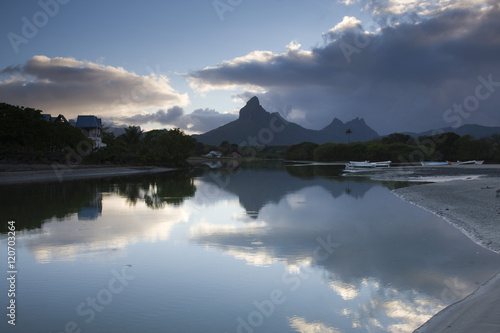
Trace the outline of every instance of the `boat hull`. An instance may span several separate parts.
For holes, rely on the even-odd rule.
[[[447,165],[450,163],[448,162],[426,162],[422,161],[419,163],[423,166],[434,166]]]
[[[349,161],[351,162],[345,164],[346,168],[344,169],[348,172],[356,172],[370,170],[382,168],[386,168],[390,167],[391,161],[376,162],[362,161],[364,162],[353,161]]]

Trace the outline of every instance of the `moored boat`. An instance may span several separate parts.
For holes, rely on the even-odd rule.
[[[472,160],[468,161],[461,161],[453,162],[449,162],[449,164],[456,165],[467,165],[476,164],[477,161],[475,160]]]
[[[376,167],[390,167],[390,166],[392,162],[393,161],[384,161],[380,162],[374,162],[376,165]]]
[[[374,168],[376,167],[376,163],[372,163],[368,161],[364,161],[360,162],[356,161],[351,161],[348,163],[346,163],[346,167],[365,168]]]
[[[436,161],[422,161],[419,163],[423,166],[434,166],[447,165],[450,163],[447,161],[442,162]]]
[[[345,164],[346,168],[345,167],[345,171],[350,172],[355,172],[371,170],[381,168],[389,168],[392,162],[390,161],[375,162],[363,161],[362,162],[358,161],[349,161],[351,162]]]

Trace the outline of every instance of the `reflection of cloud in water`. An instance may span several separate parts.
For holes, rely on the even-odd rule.
[[[341,195],[335,198],[322,186],[307,187],[285,195],[278,201],[268,203],[262,207],[255,222],[232,220],[222,225],[215,219],[207,218],[203,225],[194,225],[191,229],[191,240],[256,266],[269,265],[282,261],[289,272],[297,272],[304,268],[323,273],[324,281],[339,298],[340,310],[336,315],[349,318],[353,328],[375,332],[407,332],[413,330],[446,305],[473,291],[477,286],[473,281],[485,280],[494,274],[493,263],[500,262],[497,257],[472,243],[458,231],[431,214],[405,203],[381,186],[372,186],[361,200],[348,195]],[[325,260],[318,260],[313,253],[318,244],[317,238],[331,236],[332,242],[341,245]],[[460,288],[452,286],[455,299],[443,299],[442,294],[447,287],[446,281],[461,275]],[[295,321],[295,327],[318,327],[314,321],[307,326],[306,317]]]
[[[198,242],[203,244],[209,248],[212,246],[205,242],[204,238],[207,234],[213,236],[218,235],[223,238],[235,236],[240,237],[243,235],[247,240],[249,246],[245,247],[227,245],[222,251],[226,254],[230,255],[237,259],[244,260],[250,265],[259,266],[267,266],[277,261],[274,255],[265,251],[254,251],[254,249],[262,244],[260,237],[265,234],[267,227],[265,222],[251,222],[241,225],[214,225],[204,221],[194,225],[190,229],[190,237]]]
[[[364,279],[359,283],[359,287],[348,285],[340,281],[330,281],[330,285],[340,296],[349,301],[347,304],[353,306],[349,308],[345,308],[338,312],[343,316],[349,318],[353,328],[364,329],[369,332],[391,332],[396,333],[411,332],[425,322],[434,314],[445,306],[440,300],[433,299],[414,290],[397,290],[391,287],[383,287],[374,279]]]
[[[388,316],[393,318],[400,319],[400,323],[387,326],[387,331],[395,333],[404,332],[410,332],[423,323],[427,321],[430,317],[436,313],[436,309],[440,309],[444,305],[425,299],[417,298],[411,301],[409,300],[394,300],[381,304],[386,310]]]
[[[105,195],[103,201],[104,211],[102,216],[98,219],[93,221],[79,221],[75,215],[61,222],[54,219],[42,225],[42,229],[31,237],[31,232],[26,232],[21,242],[26,245],[34,255],[37,261],[45,263],[56,261],[74,261],[84,258],[95,260],[106,258],[123,256],[128,245],[140,242],[147,242],[151,243],[168,240],[174,226],[179,223],[189,221],[189,212],[181,206],[165,206],[160,213],[149,208],[142,202],[138,202],[133,208],[129,207],[124,198],[114,195]]]
[[[351,300],[357,297],[359,293],[359,290],[355,285],[336,280],[332,280],[328,282],[330,286],[339,296],[341,296],[343,300]]]
[[[289,322],[290,326],[296,330],[301,333],[340,333],[340,331],[334,328],[328,326],[322,323],[314,322],[307,322],[304,318],[298,317],[292,317],[294,318],[289,318]]]

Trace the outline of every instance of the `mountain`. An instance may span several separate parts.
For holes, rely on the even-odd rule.
[[[408,132],[404,133],[412,136],[416,138],[420,136],[429,136],[433,135],[437,133],[443,133],[452,132],[457,134],[461,136],[466,135],[470,135],[477,139],[490,136],[494,134],[500,134],[500,127],[490,127],[481,125],[471,124],[467,124],[456,128],[448,127],[420,132],[421,133]]]
[[[362,118],[357,118],[345,123],[336,118],[327,126],[320,130],[315,130],[307,129],[295,123],[287,121],[277,113],[269,113],[261,106],[258,98],[254,95],[240,111],[238,119],[201,135],[193,135],[194,138],[205,144],[218,145],[223,141],[251,146],[266,145],[291,145],[307,141],[322,144],[328,142],[347,142],[346,132],[349,128],[352,132],[349,137],[350,142],[359,141],[367,141],[379,136],[375,131],[368,126]]]

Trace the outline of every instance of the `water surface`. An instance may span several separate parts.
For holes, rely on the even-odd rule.
[[[464,297],[495,274],[500,266],[499,256],[478,246],[441,219],[394,196],[389,190],[401,184],[373,182],[365,179],[342,177],[334,166],[287,167],[279,163],[242,165],[234,164],[216,169],[200,168],[189,174],[170,174],[63,183],[5,186],[1,187],[2,221],[15,220],[17,229],[17,325],[13,329],[4,319],[0,325],[2,332],[63,332],[69,328],[77,332],[207,332],[411,332],[443,307]],[[8,303],[6,280],[0,284],[3,305]],[[7,248],[6,230],[3,223],[0,248]],[[1,263],[7,263],[7,252],[1,251]]]

